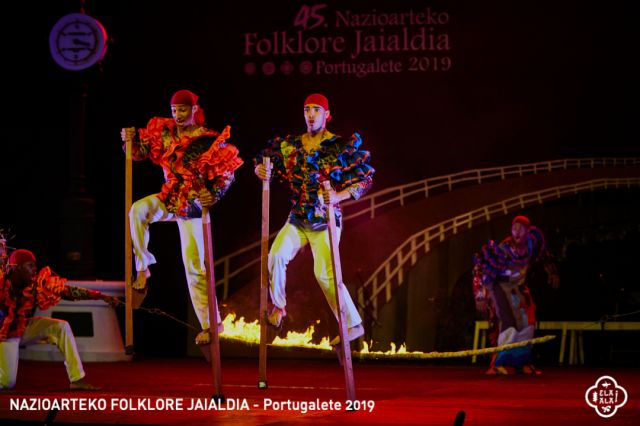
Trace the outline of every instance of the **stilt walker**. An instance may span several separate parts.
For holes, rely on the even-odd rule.
[[[220,349],[218,328],[215,322],[217,317],[218,307],[215,286],[214,261],[212,246],[212,237],[210,216],[208,208],[203,207],[202,212],[202,222],[205,250],[205,261],[207,285],[209,318],[211,324],[210,329],[211,336],[209,345],[210,355],[210,360],[212,369],[214,392],[213,399],[220,400],[224,400],[221,387],[221,372]]]
[[[194,310],[202,329],[195,337],[195,344],[218,349],[214,361],[214,370],[219,370],[219,351],[217,334],[221,331],[215,296],[212,244],[208,209],[222,198],[234,180],[234,171],[244,163],[239,157],[237,148],[228,141],[231,132],[228,125],[220,133],[206,127],[204,112],[198,102],[199,96],[188,90],[178,90],[170,99],[171,117],[152,117],[144,128],[137,129],[130,127],[121,129],[121,140],[131,145],[126,146],[127,159],[138,161],[149,160],[162,168],[166,180],[159,191],[131,203],[129,200],[128,221],[132,249],[127,245],[127,253],[134,252],[136,277],[128,290],[133,310],[139,306],[148,289],[148,280],[151,276],[150,266],[156,263],[155,256],[149,251],[150,225],[159,222],[175,221],[178,227],[186,281]],[[219,392],[219,374],[215,372],[216,392]],[[208,303],[208,297],[214,297],[212,302]],[[210,264],[205,268],[205,260]]]
[[[270,180],[262,180],[262,206],[261,239],[261,264],[260,287],[260,305],[259,312],[260,334],[259,359],[259,375],[258,388],[264,389],[268,388],[266,376],[267,348],[267,324],[268,306],[267,295],[269,284],[268,255],[269,249],[269,222]],[[266,168],[270,170],[270,158],[266,157],[262,161]]]
[[[328,99],[322,94],[314,93],[306,97],[303,106],[303,114],[307,131],[300,135],[289,134],[284,138],[276,137],[268,141],[265,149],[261,150],[254,160],[254,172],[261,181],[269,181],[272,177],[287,185],[291,192],[291,210],[283,227],[278,231],[267,257],[263,252],[263,262],[268,259],[270,299],[273,306],[266,321],[275,328],[281,327],[287,306],[286,287],[287,266],[305,246],[310,245],[314,261],[314,275],[339,324],[340,334],[329,343],[335,347],[345,371],[348,398],[355,399],[350,342],[364,335],[362,319],[342,279],[338,247],[340,235],[340,203],[349,199],[358,199],[370,189],[375,171],[369,164],[370,152],[361,149],[362,139],[357,132],[346,138],[332,133],[325,126],[332,119]],[[324,180],[330,180],[329,189],[323,189],[320,183]],[[270,158],[270,169],[263,163],[266,158]],[[261,311],[261,321],[265,314]]]
[[[342,283],[342,275],[339,248],[339,241],[337,232],[334,207],[331,203],[326,206],[327,212],[328,227],[331,252],[331,258],[333,273],[333,281],[335,288],[336,305],[338,314],[338,321],[340,338],[340,342],[336,346],[336,350],[344,371],[346,392],[348,400],[355,401],[356,397],[350,343],[348,336],[346,313],[345,308],[345,304],[341,297],[341,293],[339,288]],[[331,190],[331,186],[330,181],[326,180],[321,183],[326,191]]]

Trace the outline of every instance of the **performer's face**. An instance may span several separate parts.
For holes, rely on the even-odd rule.
[[[307,132],[317,132],[325,128],[327,120],[330,114],[330,110],[325,110],[323,107],[315,104],[308,104],[304,106],[304,113],[305,121],[307,125]]]
[[[176,105],[171,105],[172,116],[174,120],[178,126],[183,126],[193,124],[192,115],[193,109],[190,105],[178,104]]]
[[[30,283],[35,277],[37,270],[36,263],[32,261],[27,261],[16,266],[16,268],[13,274],[14,279],[12,280],[18,284],[26,285]]]
[[[511,232],[513,238],[516,243],[520,245],[526,243],[529,235],[529,228],[521,223],[517,222],[512,225]]]

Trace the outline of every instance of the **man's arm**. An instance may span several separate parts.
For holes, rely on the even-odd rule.
[[[44,267],[39,272],[36,278],[37,294],[37,305],[41,310],[45,310],[57,304],[61,299],[70,300],[102,300],[114,306],[119,303],[119,299],[105,295],[97,291],[89,290],[73,286],[66,285],[67,279],[59,276],[52,272],[49,267]]]
[[[347,187],[347,190],[353,199],[356,200],[360,199],[363,196],[371,189],[373,182],[372,176],[368,176],[363,180]]]
[[[98,291],[86,289],[74,286],[65,285],[65,286],[60,295],[64,300],[68,300],[72,301],[79,300],[102,300],[111,305],[115,306],[120,303],[118,298],[106,295]]]

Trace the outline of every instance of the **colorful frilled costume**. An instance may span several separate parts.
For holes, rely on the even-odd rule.
[[[176,221],[179,228],[182,255],[188,287],[194,309],[203,330],[209,329],[208,301],[206,280],[204,239],[202,224],[202,208],[198,200],[198,193],[204,188],[212,193],[216,202],[224,195],[234,179],[234,171],[243,164],[236,147],[226,141],[231,136],[228,125],[220,134],[203,126],[204,119],[201,115],[196,121],[197,127],[186,134],[180,134],[176,121],[171,118],[152,118],[146,128],[138,130],[139,140],[135,140],[132,147],[132,159],[137,160],[148,159],[163,168],[165,180],[160,193],[148,196],[133,203],[129,215],[136,270],[147,271],[150,265],[156,263],[156,259],[148,250],[149,224],[162,221]],[[172,104],[196,105],[197,96],[184,90],[176,93],[172,99]],[[218,311],[218,324],[222,320]]]
[[[287,265],[304,245],[310,244],[314,260],[314,274],[333,312],[337,314],[333,282],[333,278],[326,210],[318,196],[322,180],[328,179],[334,191],[348,190],[353,199],[359,199],[371,188],[374,169],[369,165],[370,153],[360,149],[362,141],[357,133],[347,139],[333,135],[329,138],[321,141],[319,149],[306,153],[302,143],[302,136],[290,136],[269,140],[268,147],[255,158],[255,164],[261,164],[264,156],[270,158],[274,177],[288,185],[291,191],[291,210],[287,221],[274,240],[269,254],[268,263],[270,275],[270,294],[273,305],[284,312],[286,304],[285,286]],[[351,328],[360,324],[362,320],[345,286],[341,283],[339,289],[347,311],[347,326]],[[338,205],[335,210],[339,238],[341,213]]]
[[[527,271],[536,262],[542,262],[550,277],[556,273],[552,258],[546,247],[544,236],[541,230],[533,226],[528,226],[529,234],[524,255],[519,255],[513,236],[509,236],[498,244],[492,240],[482,247],[482,250],[474,255],[473,288],[477,309],[489,317],[489,341],[492,346],[496,346],[533,339],[536,319],[535,314],[536,307],[530,293],[527,280]],[[518,372],[533,373],[531,346],[524,347],[500,352],[493,358],[488,373],[507,374]],[[521,216],[517,218],[527,219]]]
[[[0,389],[9,389],[15,386],[17,376],[19,356],[19,347],[32,344],[47,343],[56,345],[64,356],[66,369],[70,382],[75,382],[83,378],[85,374],[72,330],[66,321],[45,317],[34,316],[36,308],[46,310],[58,304],[62,300],[105,300],[109,298],[96,291],[66,285],[67,280],[53,274],[49,267],[44,267],[29,283],[17,277],[15,272],[11,272],[11,267],[26,261],[35,261],[33,254],[26,250],[16,250],[10,256],[6,275],[0,277]]]

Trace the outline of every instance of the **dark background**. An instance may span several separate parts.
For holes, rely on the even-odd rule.
[[[378,10],[438,9],[447,11],[451,19],[445,30],[449,35],[454,66],[450,71],[366,76],[247,75],[243,72],[242,33],[292,30],[292,19],[301,5],[318,3],[297,1],[264,2],[189,0],[179,2],[86,0],[85,12],[102,22],[109,35],[108,52],[100,65],[81,71],[62,70],[51,58],[48,43],[50,29],[66,13],[80,12],[81,2],[61,0],[4,6],[5,22],[13,21],[19,29],[4,28],[4,139],[1,153],[4,187],[0,211],[0,228],[11,230],[10,246],[32,248],[41,263],[71,278],[124,279],[124,161],[119,134],[121,126],[144,126],[151,116],[169,116],[170,94],[185,87],[199,94],[210,128],[232,125],[232,138],[246,162],[223,202],[214,208],[215,255],[222,256],[258,238],[260,226],[260,186],[252,171],[251,159],[270,137],[304,131],[301,103],[310,92],[323,92],[329,97],[334,118],[329,128],[338,133],[360,132],[377,171],[374,190],[419,179],[475,168],[573,157],[640,156],[637,131],[631,124],[631,75],[637,75],[634,60],[636,31],[627,3],[592,4],[580,1],[515,2],[511,1],[326,1],[327,9]],[[165,294],[150,295],[149,305],[157,304],[183,318],[188,305],[175,224],[161,224],[154,227],[151,248],[158,256]],[[162,182],[161,169],[145,162],[134,164],[133,199],[157,192]],[[272,195],[272,218],[286,217],[288,195],[281,189]],[[83,246],[80,268],[67,255],[69,246]],[[94,218],[76,217],[83,209]],[[157,319],[162,330],[166,320]]]

